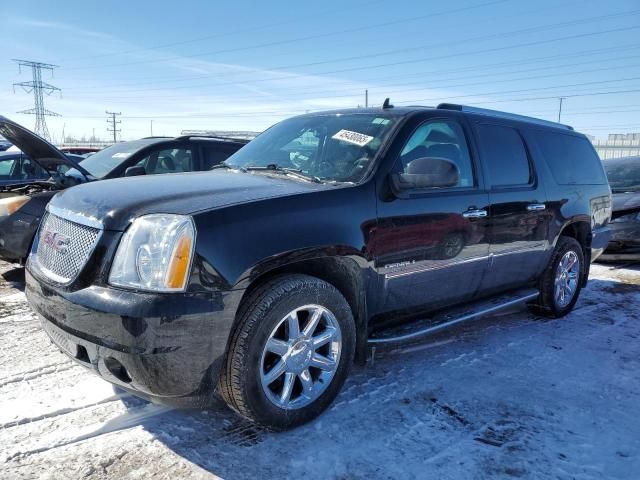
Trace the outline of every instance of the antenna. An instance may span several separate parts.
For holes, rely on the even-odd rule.
[[[382,108],[385,109],[393,108],[394,107],[391,103],[390,105],[390,98],[386,98],[383,104]]]
[[[51,71],[53,76],[53,70],[59,66],[26,60],[14,59],[13,61],[17,63],[21,73],[21,67],[30,67],[32,71],[32,81],[13,83],[14,91],[16,86],[22,87],[28,93],[34,92],[34,108],[23,110],[16,113],[28,114],[32,114],[36,116],[35,133],[47,140],[51,140],[44,116],[60,116],[60,115],[45,108],[44,103],[44,94],[49,95],[55,91],[60,91],[60,89],[54,86],[42,81],[41,74],[43,69]]]

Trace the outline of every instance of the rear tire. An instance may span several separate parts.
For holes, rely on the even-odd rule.
[[[291,428],[312,420],[330,405],[339,392],[347,376],[354,357],[356,338],[353,316],[347,301],[334,286],[317,278],[304,275],[289,275],[275,278],[253,292],[241,308],[237,325],[232,335],[226,363],[219,382],[220,393],[229,406],[244,417],[256,423],[275,429]]]
[[[578,299],[582,286],[582,279],[585,271],[584,254],[581,244],[573,237],[560,237],[547,267],[540,278],[539,285],[540,295],[536,301],[529,305],[530,310],[537,315],[554,318],[562,317],[568,314],[574,307]]]

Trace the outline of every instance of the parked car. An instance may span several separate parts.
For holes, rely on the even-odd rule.
[[[8,149],[13,145],[9,142],[1,138],[0,139],[0,152],[6,151]]]
[[[65,147],[60,147],[61,151],[66,154],[74,154],[82,156],[87,156],[85,155],[93,154],[101,150],[104,147],[86,147],[69,146]]]
[[[604,162],[605,168],[613,194],[613,210],[611,223],[612,237],[606,253],[621,254],[635,250],[640,254],[640,217],[640,155],[608,160]]]
[[[53,342],[72,358],[120,387],[159,403],[207,405],[216,390],[241,416],[273,428],[289,428],[313,419],[331,403],[339,391],[354,360],[365,361],[367,346],[404,341],[525,301],[540,314],[559,318],[571,311],[588,279],[590,262],[608,245],[611,196],[602,164],[588,139],[565,125],[459,105],[395,108],[386,103],[384,108],[315,113],[285,120],[262,134],[211,172],[153,177],[138,177],[75,187],[58,194],[49,205],[26,268],[26,296]]]
[[[15,181],[3,187],[4,192],[12,197],[0,199],[0,259],[11,261],[21,261],[26,259],[39,223],[51,198],[62,189],[82,183],[127,176],[207,170],[227,158],[247,143],[247,141],[205,137],[155,137],[114,144],[86,158],[70,154],[65,154],[35,134],[3,117],[0,117],[0,133],[21,149],[30,159],[28,165],[32,171],[39,172],[36,178]],[[0,169],[3,161],[0,156]]]

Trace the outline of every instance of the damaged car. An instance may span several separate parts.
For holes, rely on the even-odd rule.
[[[0,115],[0,134],[22,150],[22,156],[29,160],[21,166],[40,173],[37,178],[10,181],[0,187],[0,259],[15,262],[23,262],[27,257],[36,231],[47,205],[53,196],[60,191],[78,184],[127,176],[173,173],[206,170],[220,163],[246,144],[247,140],[211,137],[153,137],[132,141],[117,143],[86,158],[63,152],[29,130]]]
[[[604,161],[604,165],[613,194],[613,210],[611,223],[612,237],[607,250],[607,255],[626,254],[636,254],[640,257],[640,156],[632,156]]]
[[[588,139],[565,125],[506,113],[449,104],[432,107],[394,107],[387,101],[382,108],[349,109],[296,116],[271,127],[212,171],[168,176],[126,178],[67,189],[49,203],[26,266],[26,296],[52,341],[70,357],[108,381],[144,398],[165,404],[207,406],[220,394],[230,407],[248,420],[277,429],[291,428],[316,418],[337,397],[354,360],[364,363],[369,348],[409,341],[514,305],[527,304],[536,314],[558,318],[570,313],[588,279],[591,260],[597,258],[609,241],[611,194],[600,159]]]

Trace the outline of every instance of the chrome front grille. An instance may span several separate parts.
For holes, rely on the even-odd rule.
[[[39,233],[37,250],[31,260],[39,271],[56,283],[67,284],[75,279],[87,262],[97,243],[101,230],[97,228],[73,222],[47,211],[42,221]]]

